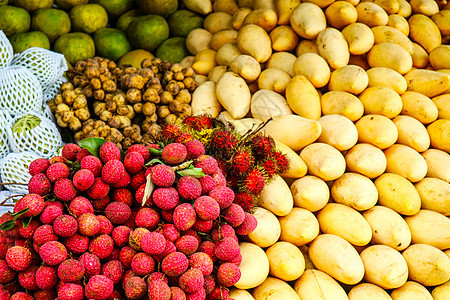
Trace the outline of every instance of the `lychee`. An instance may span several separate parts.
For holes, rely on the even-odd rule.
[[[95,200],[105,198],[109,192],[110,186],[104,182],[102,178],[98,177],[94,179],[94,183],[92,185],[87,191],[89,197]]]
[[[131,145],[127,150],[127,154],[132,152],[136,152],[140,154],[141,154],[145,161],[148,161],[150,157],[150,153],[148,148],[143,145],[137,144],[133,144],[135,145]]]
[[[205,150],[204,146],[200,141],[196,139],[192,139],[184,144],[186,147],[187,151],[187,155],[186,159],[190,160],[191,159],[195,159],[199,157],[200,156],[205,154]]]
[[[149,255],[145,253],[141,252],[134,256],[131,263],[131,267],[134,273],[139,276],[144,276],[148,275],[153,272],[153,271],[155,267],[155,262],[153,258]]]
[[[87,156],[92,155],[86,148],[83,148],[76,154],[76,158],[79,163],[81,163],[82,159]]]
[[[174,182],[176,177],[175,172],[172,167],[162,164],[158,164],[152,167],[151,166],[150,173],[151,179],[154,184],[160,187],[170,187]]]
[[[94,175],[90,170],[86,169],[81,169],[74,174],[73,179],[73,183],[76,188],[81,191],[85,191],[93,185],[95,179]]]
[[[120,250],[120,249],[114,246],[112,251],[110,255],[106,258],[105,257],[105,261],[108,261],[119,260]]]
[[[9,248],[6,254],[6,259],[5,257],[6,262],[10,268],[16,271],[23,271],[29,267],[31,263],[31,253],[29,249],[21,246],[14,246],[10,248]]]
[[[158,271],[155,271],[148,276],[146,281],[148,286],[153,280],[162,280],[166,283],[168,284],[168,280],[167,276],[163,273]]]
[[[78,224],[76,219],[73,217],[69,215],[61,215],[56,218],[53,224],[53,228],[56,235],[63,237],[69,237],[73,235],[77,232],[78,228]]]
[[[201,300],[206,299],[206,293],[204,288],[200,288],[202,289],[199,289],[194,293],[187,294],[186,299],[189,300]]]
[[[10,300],[34,300],[34,299],[31,295],[27,294],[24,292],[16,292],[11,296]]]
[[[70,173],[69,167],[64,163],[59,162],[49,166],[46,172],[46,175],[49,180],[54,183],[60,179],[67,178],[69,177]]]
[[[234,191],[231,189],[227,187],[217,187],[210,191],[209,196],[216,200],[222,210],[223,209],[227,207],[230,206],[234,199]]]
[[[111,184],[112,187],[117,188],[122,188],[126,187],[130,184],[131,180],[131,175],[126,171],[124,171],[121,176],[119,180]]]
[[[197,157],[194,162],[194,166],[198,168],[201,168],[204,173],[208,175],[210,175],[217,171],[218,171],[218,165],[217,160],[213,157],[209,155],[202,155],[198,157]]]
[[[103,300],[107,299],[112,294],[114,287],[113,281],[107,277],[103,275],[96,275],[91,277],[85,287],[85,296],[90,299],[97,300]]]
[[[160,208],[166,210],[174,209],[178,204],[179,202],[179,195],[176,189],[172,187],[167,187],[163,188],[158,188],[153,191],[152,196],[151,196],[154,204]]]
[[[59,238],[58,237],[54,232],[53,227],[50,225],[40,225],[35,231],[33,235],[33,242],[40,246],[49,241],[55,241]]]
[[[165,223],[162,227],[162,234],[163,234],[167,241],[174,242],[177,240],[180,235],[180,231],[175,227],[175,225],[169,223]]]
[[[215,255],[215,243],[211,241],[207,240],[203,241],[202,241],[199,246],[198,249],[199,252],[203,252],[210,256],[214,263],[217,259],[217,258]]]
[[[114,243],[112,239],[109,235],[103,234],[101,235],[96,237],[90,241],[89,248],[89,252],[92,254],[96,255],[99,259],[103,259],[109,256],[112,252],[114,247]]]
[[[166,145],[162,150],[162,151],[161,155],[163,160],[167,163],[171,165],[177,165],[182,163],[186,158],[187,154],[187,150],[185,146],[183,144],[179,143],[173,143]]]
[[[227,186],[227,182],[226,178],[222,172],[222,171],[218,170],[220,171],[215,172],[211,174],[212,177],[215,181],[217,186],[220,187],[225,187]]]
[[[41,196],[44,196],[50,193],[52,189],[52,187],[51,183],[48,179],[44,173],[39,173],[32,176],[28,183],[28,192],[31,194],[37,194]]]
[[[25,289],[30,290],[34,290],[38,289],[38,287],[36,283],[36,272],[39,267],[37,266],[31,265],[33,266],[29,266],[25,271],[19,272],[18,277],[20,285]]]
[[[104,211],[104,210],[106,207],[111,201],[110,202],[110,198],[108,195],[103,198],[94,200],[91,201],[94,210],[100,211]]]
[[[111,160],[120,160],[121,156],[120,149],[113,143],[108,141],[101,146],[99,152],[100,158],[103,163],[105,163]]]
[[[138,173],[133,175],[131,178],[130,185],[131,189],[136,190],[142,185],[146,183],[145,171],[142,171]]]
[[[229,299],[229,294],[228,289],[222,286],[218,285],[216,285],[208,296],[208,300]]]
[[[175,287],[170,287],[171,295],[171,300],[186,300],[186,295],[184,291],[181,288],[177,287],[173,286]]]
[[[35,194],[28,194],[17,201],[14,207],[14,212],[16,213],[21,211],[25,209],[28,209],[28,211],[24,213],[21,217],[22,218],[35,216],[41,213],[44,208],[44,200],[41,195]]]
[[[54,185],[54,193],[57,199],[58,199],[65,202],[71,201],[73,199],[77,196],[77,191],[71,180],[66,178],[62,178],[57,181]]]
[[[199,244],[198,240],[194,237],[190,235],[184,235],[180,237],[175,241],[175,245],[177,249],[177,251],[181,252],[188,256],[192,255],[197,249],[199,245]]]
[[[257,220],[255,216],[247,212],[245,212],[245,216],[244,220],[240,225],[235,228],[235,232],[240,235],[247,235],[254,231],[256,229],[257,225]]]
[[[121,180],[121,178],[124,174],[125,172],[125,168],[123,164],[120,160],[116,159],[112,159],[105,163],[102,169],[101,176],[103,180],[106,184],[113,184]]]
[[[139,227],[130,232],[129,239],[129,244],[134,250],[138,251],[142,251],[141,242],[142,236],[147,233],[150,232],[149,230],[145,228]]]
[[[199,197],[200,197],[202,191],[202,187],[200,181],[196,178],[192,176],[184,176],[179,179],[177,183],[177,189],[181,197],[185,198],[187,200],[194,200]]]
[[[215,248],[215,254],[217,258],[223,261],[229,262],[236,258],[240,253],[240,250],[238,242],[234,239],[230,237],[226,237],[219,241],[217,242]]]
[[[101,270],[101,266],[100,259],[95,255],[88,252],[86,252],[79,257],[79,260],[83,265],[85,269],[85,273],[89,276],[99,275]]]
[[[36,290],[33,294],[35,300],[49,300],[56,299],[58,296],[55,290],[49,289],[51,290]]]
[[[210,221],[214,220],[218,218],[220,213],[220,207],[217,201],[211,197],[209,196],[204,195],[197,198],[194,203],[194,208],[197,214],[198,218],[199,218],[206,221]]]
[[[156,227],[159,222],[160,218],[159,215],[154,209],[146,207],[142,207],[138,212],[135,219],[135,222],[138,227],[141,227],[146,228],[150,230]]]
[[[65,283],[58,291],[58,299],[61,300],[83,300],[84,298],[84,289],[81,285],[73,283]]]
[[[25,239],[31,239],[35,231],[41,224],[36,220],[31,220],[27,227],[21,226],[19,228],[19,232],[21,236]]]
[[[163,260],[168,254],[173,253],[177,251],[175,244],[166,240],[165,247],[162,253],[154,255],[153,256],[154,259],[159,262]]]
[[[29,170],[30,175],[33,176],[39,173],[45,173],[48,168],[50,165],[50,163],[48,159],[44,158],[38,158],[31,162],[28,168]]]
[[[137,253],[133,248],[126,246],[122,248],[121,247],[119,254],[119,260],[126,269],[132,268],[131,267],[131,263],[132,259]]]
[[[135,200],[138,205],[141,206],[143,202],[143,198],[145,191],[146,185],[145,183],[138,187],[138,188],[135,193]],[[146,204],[151,200],[151,199],[152,198],[148,198]],[[150,206],[150,203],[149,204]]]
[[[112,280],[114,284],[118,284],[122,278],[124,273],[124,268],[122,264],[119,260],[113,260],[106,262],[102,267],[102,269],[101,274],[106,276]]]
[[[97,219],[99,220],[100,225],[100,229],[98,233],[99,235],[102,234],[106,234],[110,235],[111,234],[114,227],[113,225],[107,217],[102,215],[97,215]]]
[[[56,155],[58,156],[54,156],[50,158],[49,159],[50,166],[51,165],[58,163],[62,163],[66,164],[68,163],[67,159],[66,159],[62,156],[60,156]]]
[[[182,203],[177,206],[174,210],[173,217],[173,221],[178,230],[184,231],[192,227],[196,220],[196,213],[194,209],[190,203]]]
[[[79,234],[75,233],[75,234],[63,240],[63,244],[65,245],[67,249],[75,254],[81,254],[87,251],[88,249],[89,242],[89,238],[87,236],[83,236]]]
[[[59,279],[57,273],[57,269],[54,267],[45,265],[41,265],[36,272],[36,283],[39,288],[43,290],[46,290],[51,289],[57,285]]]
[[[88,236],[93,236],[97,234],[99,232],[100,228],[100,223],[96,215],[92,213],[85,213],[80,216],[79,216],[77,220],[78,222],[78,231],[81,235]]]
[[[122,202],[112,202],[106,207],[105,212],[106,217],[114,224],[117,225],[124,224],[128,219],[131,215],[131,210],[129,206]]]
[[[91,155],[88,155],[81,160],[81,168],[89,170],[93,173],[94,177],[99,177],[101,174],[101,170],[103,166],[100,160],[100,159],[95,156]]]
[[[141,278],[137,276],[133,276],[129,278],[125,281],[124,287],[125,295],[127,299],[134,300],[141,299],[147,292],[147,286],[144,279]]]
[[[150,255],[154,255],[162,253],[164,251],[166,244],[166,240],[163,234],[156,232],[148,232],[143,235],[141,240],[141,244],[142,250],[146,253]]]
[[[188,270],[181,275],[179,279],[179,285],[181,289],[187,293],[194,293],[203,288],[204,280],[204,278],[202,273],[199,269],[193,268]]]
[[[216,285],[216,282],[213,276],[211,275],[204,275],[204,283],[203,287],[205,291],[205,293],[209,296],[209,295],[214,289]],[[207,298],[209,299],[211,298]]]
[[[64,145],[61,152],[61,155],[65,158],[70,161],[75,161],[76,159],[76,155],[81,149],[81,147],[76,144],[72,143],[68,143]]]
[[[195,268],[199,269],[202,273],[204,275],[208,275],[212,273],[214,265],[213,264],[211,257],[207,254],[203,252],[195,252],[190,256],[189,261],[189,265],[191,268]]]
[[[160,213],[164,221],[168,222],[173,223],[173,215],[174,209],[170,210],[161,210],[161,212]]]
[[[130,152],[125,155],[125,157],[123,162],[124,164],[125,170],[131,174],[135,174],[141,171],[144,167],[145,161],[142,155],[138,152]]]
[[[84,275],[85,269],[82,263],[79,261],[75,259],[68,259],[64,261],[58,266],[57,273],[58,271],[58,276],[62,281],[67,282],[75,282],[81,279]]]
[[[120,189],[115,189],[112,194],[111,199],[112,202],[120,202],[124,203],[128,206],[131,207],[133,204],[133,195],[131,191],[129,189],[125,188],[118,188]]]
[[[199,179],[200,182],[202,187],[202,191],[201,194],[204,195],[208,195],[211,190],[215,187],[217,186],[217,184],[215,180],[209,175],[204,174],[206,175],[200,178]]]
[[[233,227],[236,227],[240,225],[244,221],[245,217],[245,213],[243,209],[238,204],[232,203],[229,207],[225,208],[222,212],[224,219],[227,223]]]
[[[174,252],[169,254],[162,260],[161,267],[162,272],[168,276],[175,277],[179,276],[184,273],[187,269],[189,265],[189,263],[188,259],[185,254],[184,254],[180,252]]]
[[[10,282],[14,279],[15,275],[15,271],[11,268],[9,266],[5,260],[0,260],[0,284],[6,284]]]
[[[168,300],[172,299],[171,298],[171,292],[169,287],[167,283],[160,279],[158,279],[151,281],[148,286],[148,295],[149,299]]]
[[[127,245],[128,243],[129,237],[131,230],[129,227],[125,226],[116,226],[112,231],[112,236],[114,243],[117,247],[123,247]]]
[[[68,256],[68,253],[66,247],[61,243],[57,241],[49,241],[42,245],[39,250],[39,254],[42,260],[46,263],[51,266],[55,266],[59,265],[62,261],[66,260]]]
[[[226,223],[222,223],[218,227],[213,229],[211,233],[211,238],[216,242],[225,238],[225,237],[229,237],[234,239],[234,240],[238,242],[238,239],[236,235],[235,230],[232,226]]]
[[[232,263],[224,263],[219,266],[217,273],[217,277],[218,281],[222,286],[228,287],[232,286],[238,282],[241,276],[241,272],[239,268],[239,267]]]
[[[205,233],[209,233],[211,230],[213,225],[213,221],[206,221],[199,219],[198,218],[192,227],[192,229],[193,229],[199,232]]]
[[[81,196],[77,196],[79,197],[75,197],[70,203],[69,206],[69,210],[74,216],[78,217],[85,213],[94,213],[94,209],[91,202],[86,198]]]

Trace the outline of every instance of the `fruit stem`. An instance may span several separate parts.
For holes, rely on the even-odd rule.
[[[182,170],[187,168],[195,161],[193,160],[189,160],[179,165],[172,167],[174,171]]]

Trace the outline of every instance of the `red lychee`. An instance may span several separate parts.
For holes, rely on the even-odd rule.
[[[150,255],[154,255],[162,253],[164,251],[166,244],[166,240],[163,234],[156,232],[148,232],[143,235],[141,240],[141,244],[142,250],[146,253]]]
[[[211,257],[207,254],[203,252],[196,252],[191,255],[189,259],[189,265],[191,268],[195,268],[199,269],[202,273],[204,275],[208,275],[212,273],[214,265],[213,264]]]
[[[29,210],[21,216],[21,218],[30,217],[36,216],[41,213],[44,208],[44,200],[41,195],[35,194],[28,194],[22,198],[17,201],[14,207],[14,212],[16,213],[21,211],[25,209]]]
[[[80,216],[79,216],[77,220],[78,222],[78,231],[81,235],[88,236],[93,236],[97,234],[99,232],[100,228],[100,223],[96,215],[92,213],[85,213]]]
[[[185,146],[183,144],[179,143],[173,143],[166,145],[163,149],[161,155],[163,160],[167,163],[171,165],[177,165],[182,163],[186,158],[187,154],[187,150]]]
[[[130,152],[126,154],[126,155],[123,162],[124,164],[125,170],[131,174],[135,174],[143,170],[145,162],[143,156],[138,152]]]
[[[64,261],[58,266],[57,273],[58,271],[58,276],[62,281],[67,282],[75,282],[81,279],[84,275],[85,269],[82,263],[79,261],[75,259],[68,259]]]
[[[111,199],[112,202],[120,202],[124,203],[128,206],[131,207],[133,203],[133,195],[131,191],[129,189],[125,188],[118,188],[120,189],[115,189],[112,194]]]
[[[34,175],[33,175],[29,182],[28,183],[28,190],[30,194],[37,194],[41,196],[44,196],[50,193],[52,189],[52,187],[51,183],[48,179],[44,173],[39,173]]]
[[[198,218],[192,227],[193,230],[204,233],[209,233],[211,230],[213,225],[213,221],[206,221],[199,219]]]
[[[149,255],[145,253],[141,252],[134,256],[131,263],[131,267],[134,273],[139,276],[144,276],[148,275],[153,272],[153,271],[155,267],[155,262],[153,258]]]
[[[257,220],[254,215],[251,214],[247,212],[245,212],[245,216],[244,220],[240,225],[235,228],[235,232],[240,235],[247,235],[255,230],[255,229],[257,225]]]
[[[32,266],[34,265],[30,266],[25,270],[19,273],[18,277],[20,285],[25,289],[30,290],[34,290],[38,289],[38,287],[36,283],[36,272],[39,267],[37,266]]]
[[[105,163],[111,160],[120,160],[121,156],[120,149],[113,143],[108,141],[101,146],[99,152],[100,158],[103,163]]]
[[[219,187],[221,186],[214,188],[209,194],[209,196],[216,200],[219,205],[221,209],[223,209],[229,206],[230,206],[234,199],[235,195],[233,190],[227,187]]]
[[[11,268],[10,268],[5,260],[0,260],[0,284],[6,284],[10,282],[14,279],[15,275],[15,271]]]
[[[112,231],[112,236],[114,243],[117,247],[123,247],[127,245],[128,243],[129,237],[131,230],[129,227],[125,226],[116,226]]]
[[[188,259],[185,254],[184,254],[180,252],[174,252],[169,254],[162,260],[161,264],[161,268],[162,272],[168,276],[175,277],[179,276],[184,273],[187,269],[189,265],[189,263]]]
[[[200,141],[196,139],[192,139],[184,144],[186,147],[187,151],[187,155],[186,159],[190,160],[191,159],[195,159],[199,157],[200,156],[205,154],[205,150],[204,146]]]
[[[76,158],[79,163],[81,163],[82,159],[87,156],[92,155],[89,151],[90,150],[88,150],[84,148],[83,148],[77,153]]]
[[[124,284],[124,289],[126,298],[131,300],[135,300],[140,299],[147,293],[147,286],[144,279],[141,278],[137,276],[133,276],[129,278],[128,278]]]
[[[167,241],[174,242],[180,237],[180,232],[175,226],[175,225],[168,223],[167,223],[163,225],[162,229],[162,233],[166,239]]]
[[[78,224],[77,220],[73,217],[69,215],[61,215],[56,218],[53,224],[53,228],[56,235],[63,237],[69,237],[73,235],[77,232],[78,228]]]
[[[119,260],[112,260],[105,263],[102,267],[102,269],[101,274],[106,276],[112,280],[114,284],[118,284],[121,280],[123,276],[124,272],[124,268],[122,264]]]
[[[175,241],[175,245],[177,249],[177,251],[181,252],[187,256],[189,256],[193,254],[197,249],[199,245],[199,244],[198,240],[194,237],[190,235],[184,235],[180,237]]]
[[[145,183],[138,187],[138,189],[136,191],[135,196],[135,200],[138,205],[141,206],[143,202],[143,198],[145,191],[146,185]],[[151,201],[151,198],[148,198],[146,204],[150,201]],[[150,204],[151,203],[147,204],[150,205]]]
[[[203,288],[204,280],[203,274],[202,273],[199,269],[193,268],[188,270],[180,276],[179,281],[179,285],[181,289],[187,293],[194,293]]]
[[[149,299],[168,300],[172,299],[171,298],[171,292],[169,287],[167,283],[160,279],[158,279],[151,281],[148,286],[148,295]]]
[[[88,249],[89,242],[89,238],[76,233],[76,234],[64,239],[63,242],[67,249],[75,254],[81,254],[87,251]]]
[[[99,158],[96,157],[92,155],[88,155],[81,160],[81,168],[84,169],[90,170],[93,173],[94,177],[99,177],[101,174],[101,170],[103,166]]]
[[[72,143],[67,143],[69,144],[65,144],[62,149],[61,154],[63,157],[70,161],[75,161],[76,159],[76,155],[81,149],[81,147],[76,144]]]
[[[58,296],[56,292],[56,291],[49,289],[51,290],[36,290],[33,294],[35,300],[52,300],[57,298]]]
[[[122,202],[112,202],[106,207],[105,212],[106,217],[114,224],[117,225],[124,224],[128,219],[131,215],[131,210],[129,206]]]
[[[112,159],[105,163],[102,169],[101,176],[103,180],[106,184],[112,184],[116,183],[122,179],[120,178],[124,175],[125,171],[125,168],[123,164],[120,160],[116,159]]]
[[[34,299],[31,295],[27,294],[24,292],[16,292],[11,296],[10,300],[34,300]]]
[[[67,259],[68,255],[68,253],[66,247],[61,243],[57,241],[49,241],[42,245],[39,250],[39,254],[42,260],[49,265],[53,266],[57,266],[58,265],[63,261]]]
[[[131,177],[130,186],[131,189],[136,190],[142,185],[146,183],[145,171],[142,171],[136,174],[135,174]]]
[[[31,220],[31,222],[25,228],[24,226],[20,226],[19,231],[20,235],[25,239],[31,239],[35,231],[41,224],[36,220]]]
[[[86,252],[79,257],[79,260],[83,265],[85,269],[85,273],[89,276],[99,275],[101,270],[101,266],[100,259],[95,255],[88,252]]]
[[[39,173],[45,173],[50,165],[50,163],[48,159],[44,158],[38,158],[31,162],[28,169],[31,176],[33,176]]]
[[[228,224],[224,223],[223,223],[218,227],[213,229],[213,231],[211,233],[211,238],[216,242],[225,238],[225,237],[229,237],[235,239],[233,240],[238,241],[234,228]]]
[[[69,210],[74,216],[78,217],[85,213],[94,213],[94,209],[91,202],[86,198],[81,196],[77,196],[79,197],[75,197],[70,203],[69,206]]]
[[[200,178],[199,179],[199,180],[202,186],[202,190],[201,194],[204,195],[208,195],[211,190],[215,187],[217,186],[217,184],[215,180],[209,175],[204,174],[206,175]]]
[[[94,200],[91,201],[91,202],[94,209],[95,210],[99,211],[103,211],[106,207],[111,201],[110,202],[110,198],[108,195],[103,198]]]
[[[83,300],[84,298],[84,289],[81,285],[73,283],[65,283],[58,291],[58,299],[61,300]]]
[[[145,228],[139,227],[130,232],[129,239],[129,244],[134,250],[138,251],[142,251],[141,242],[142,236],[147,233],[150,232],[149,230]]]
[[[81,169],[74,174],[73,179],[73,183],[76,188],[81,191],[85,191],[93,185],[95,179],[94,175],[90,170],[86,169]]]
[[[112,294],[114,287],[113,281],[107,277],[103,275],[96,275],[91,277],[85,287],[85,295],[88,299],[99,300],[103,300],[107,299]]]
[[[236,227],[240,225],[244,221],[245,217],[245,213],[243,209],[238,204],[232,203],[229,207],[225,208],[222,212],[224,219],[227,223],[233,227]]]
[[[54,232],[53,227],[50,225],[40,225],[35,231],[33,235],[33,242],[40,246],[49,241],[55,241],[59,238],[58,237]]]
[[[176,177],[173,168],[167,165],[162,164],[158,164],[152,167],[151,166],[150,173],[151,179],[154,184],[160,187],[167,187],[171,186],[174,182]]]
[[[145,161],[148,161],[150,157],[150,153],[148,148],[143,145],[137,144],[133,144],[135,145],[131,145],[127,150],[127,154],[132,152],[136,152],[141,154]]]
[[[236,258],[240,253],[240,250],[238,242],[234,239],[230,237],[226,237],[219,241],[217,242],[215,248],[215,254],[217,258],[223,261],[229,262]]]
[[[209,295],[214,289],[216,285],[216,282],[213,276],[211,275],[204,275],[204,283],[203,288],[205,289],[205,293],[209,296]],[[209,298],[207,299],[209,300]]]
[[[135,219],[135,222],[138,227],[141,227],[146,228],[150,230],[156,227],[160,220],[159,215],[154,209],[146,207],[142,207],[138,212]]]
[[[119,260],[126,269],[132,268],[131,267],[131,263],[132,259],[137,253],[133,248],[126,246],[122,248],[121,249],[119,253]]]
[[[71,201],[73,199],[77,196],[77,191],[75,187],[70,179],[62,178],[57,181],[54,185],[54,193],[57,199],[58,199],[65,202]]]
[[[57,269],[54,267],[43,265],[41,266],[40,266],[36,272],[36,283],[39,288],[43,290],[46,290],[51,289],[57,285],[59,279],[57,273]]]
[[[179,179],[177,183],[177,189],[181,197],[185,198],[187,200],[194,200],[199,197],[200,197],[202,191],[202,187],[200,181],[196,178],[192,176],[184,176]]]
[[[174,210],[173,217],[173,222],[174,224],[177,228],[178,229],[182,231],[187,230],[192,227],[196,220],[196,213],[194,209],[190,203],[182,203],[177,206]]]
[[[29,249],[21,246],[14,246],[10,248],[9,248],[6,254],[6,259],[5,257],[6,262],[10,268],[16,271],[23,271],[29,267],[31,263],[31,253]]]
[[[219,187],[223,187],[227,186],[227,182],[226,178],[222,172],[222,171],[218,170],[220,171],[215,172],[211,174],[212,177],[215,181],[217,186]]]
[[[184,291],[181,288],[177,287],[173,286],[175,287],[170,287],[171,295],[171,300],[186,300],[186,295]]]
[[[46,175],[49,180],[54,183],[60,179],[67,178],[69,177],[70,173],[69,167],[64,163],[58,162],[49,166],[46,172]]]
[[[198,218],[199,218],[205,221],[210,221],[214,220],[218,218],[220,213],[220,207],[217,201],[213,198],[209,196],[204,195],[197,198],[194,203],[194,208],[197,214]]]
[[[239,268],[239,267],[232,263],[224,263],[219,266],[217,273],[217,278],[220,284],[226,287],[228,287],[232,286],[238,282],[241,276],[241,272]]]
[[[114,243],[112,239],[109,235],[103,234],[101,235],[96,237],[90,241],[89,248],[89,252],[92,254],[96,255],[99,259],[103,259],[109,256],[112,252],[114,248]]]
[[[56,163],[62,163],[66,164],[68,163],[67,159],[66,159],[62,156],[54,156],[50,158],[49,157],[49,161],[50,165],[52,165]]]
[[[151,197],[154,204],[158,207],[162,209],[167,210],[173,209],[178,205],[179,201],[179,195],[176,189],[172,187],[168,187],[164,188],[158,188],[154,190]]]
[[[201,168],[204,173],[208,175],[210,175],[218,171],[218,164],[217,160],[213,157],[209,155],[200,155],[194,162],[194,166],[198,168]]]
[[[161,262],[168,254],[176,252],[177,250],[174,244],[175,243],[170,242],[166,240],[165,247],[162,253],[155,255],[153,255],[153,257],[156,261]]]
[[[99,235],[102,234],[106,234],[111,235],[112,231],[114,227],[113,225],[107,217],[102,215],[97,215],[97,219],[99,220],[100,225],[100,229],[98,233]]]

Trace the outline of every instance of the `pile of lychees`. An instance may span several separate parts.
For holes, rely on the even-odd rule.
[[[252,232],[256,226],[256,218],[234,202],[235,194],[226,184],[225,178],[213,157],[205,154],[205,148],[199,140],[191,139],[187,142],[162,145],[133,145],[124,154],[111,142],[104,143],[99,149],[99,157],[75,144],[68,144],[63,147],[61,156],[33,161],[28,168],[32,177],[28,184],[29,193],[16,202],[13,214],[5,213],[0,219],[0,299],[50,299],[69,300],[136,299],[167,300],[228,299],[228,289],[240,279],[239,266],[241,259],[238,237]]]

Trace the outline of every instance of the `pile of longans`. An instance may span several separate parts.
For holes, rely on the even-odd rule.
[[[239,265],[241,258],[237,235],[246,235],[256,228],[256,218],[233,202],[235,193],[228,187],[215,159],[205,153],[204,145],[196,139],[186,143],[171,143],[160,149],[161,145],[134,145],[123,155],[114,143],[107,142],[100,147],[99,158],[75,144],[65,144],[61,155],[47,159],[37,159],[30,164],[29,171],[32,177],[28,184],[29,194],[17,201],[13,214],[7,213],[0,218],[2,229],[0,233],[0,299],[24,300],[33,299],[79,300],[86,299],[150,299],[154,300],[187,299],[228,299],[228,289],[240,279]]]

